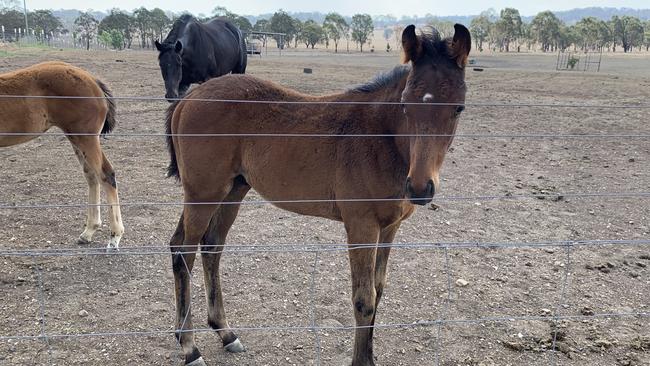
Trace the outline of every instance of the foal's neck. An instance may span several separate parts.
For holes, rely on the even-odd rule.
[[[404,124],[399,122],[404,118],[400,104],[402,93],[405,87],[410,68],[406,66],[398,66],[391,71],[377,76],[374,80],[343,93],[336,96],[335,100],[349,102],[368,102],[368,104],[360,104],[351,106],[351,112],[364,117],[356,119],[368,122],[367,128],[373,132],[391,133],[396,134],[402,132],[400,130]]]

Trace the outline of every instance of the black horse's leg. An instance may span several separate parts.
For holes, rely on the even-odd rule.
[[[223,252],[227,234],[237,216],[240,204],[226,204],[219,207],[212,218],[208,230],[203,238],[201,252],[208,307],[208,324],[217,331],[226,350],[230,352],[241,352],[245,350],[237,335],[231,330],[227,322],[221,288],[219,269],[220,259]],[[241,201],[250,189],[250,186],[243,182],[236,181],[231,191],[224,201],[229,203]]]

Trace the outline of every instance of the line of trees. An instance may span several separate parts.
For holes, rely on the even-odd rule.
[[[49,10],[36,10],[28,13],[28,22],[30,30],[25,32],[25,26],[24,13],[15,6],[0,8],[0,25],[5,26],[5,35],[11,37],[19,33],[26,36],[35,36],[38,40],[47,41],[53,36],[71,34],[75,41],[88,49],[93,40],[97,40],[109,47],[117,49],[131,48],[134,41],[137,40],[141,48],[151,48],[156,39],[163,39],[173,22],[174,18],[169,16],[162,9],[156,8],[149,10],[143,7],[136,9],[130,13],[117,9],[112,9],[109,14],[100,20],[96,18],[92,11],[80,12],[70,28],[65,28],[62,22]]]
[[[298,44],[304,44],[308,48],[314,48],[316,44],[323,44],[328,48],[332,44],[337,53],[342,40],[346,40],[346,48],[348,52],[350,41],[355,42],[363,53],[363,46],[371,42],[374,29],[372,17],[367,14],[357,14],[348,19],[337,13],[333,12],[326,15],[322,23],[309,19],[303,22],[296,18],[291,17],[286,11],[279,10],[268,19],[258,19],[254,25],[246,28],[240,27],[244,31],[283,33],[285,37],[274,36],[277,46],[281,48],[288,47],[293,43],[293,47],[298,47]],[[258,35],[254,38],[261,40],[266,47],[266,37]],[[229,13],[237,19],[243,17]]]
[[[77,43],[89,49],[92,42],[97,40],[109,47],[117,49],[131,48],[135,41],[143,48],[152,48],[156,39],[163,39],[176,18],[157,8],[151,10],[141,7],[130,13],[119,9],[112,9],[109,14],[100,20],[96,17],[92,11],[80,12],[69,29],[49,10],[36,10],[28,14],[29,26],[33,34],[46,40],[51,36],[71,34]],[[363,53],[363,46],[371,42],[374,28],[372,17],[367,14],[358,14],[348,19],[337,13],[329,13],[321,24],[313,20],[301,21],[292,17],[283,10],[276,11],[269,19],[258,19],[254,25],[246,17],[233,13],[222,7],[216,7],[210,16],[198,16],[203,21],[218,16],[228,18],[245,33],[254,31],[259,32],[284,33],[284,37],[274,36],[278,48],[297,47],[300,43],[312,48],[322,43],[329,47],[331,43],[337,53],[342,40],[346,41],[348,52],[350,41],[356,43]],[[25,28],[24,16],[18,5],[1,7],[8,2],[15,2],[15,0],[0,0],[0,25],[4,25],[8,32]],[[253,37],[262,41],[266,47],[267,37],[259,35]]]
[[[563,50],[570,48],[585,50],[593,50],[602,49],[614,52],[620,47],[624,52],[630,52],[636,49],[650,51],[650,21],[643,21],[638,18],[630,16],[614,16],[608,21],[601,20],[593,17],[586,17],[572,25],[568,25],[561,21],[553,12],[545,11],[536,15],[529,24],[524,22],[517,9],[511,8],[504,8],[498,15],[494,12],[489,11],[483,13],[471,21],[470,27],[477,49],[482,51],[485,46],[494,51],[510,52],[514,45],[519,52],[523,46],[529,49],[539,49],[544,52]]]
[[[614,16],[608,21],[586,16],[575,24],[567,25],[552,12],[545,11],[538,14],[529,22],[525,22],[516,8],[505,8],[498,13],[491,9],[471,19],[470,28],[478,50],[487,49],[504,52],[519,51],[523,48],[548,52],[571,48],[589,50],[599,49],[629,52],[639,48],[650,52],[650,20],[644,21],[634,16]],[[164,38],[176,17],[158,8],[150,10],[142,7],[131,12],[115,9],[101,19],[97,19],[92,11],[81,12],[72,25],[67,27],[49,10],[36,10],[28,13],[30,28],[29,35],[45,41],[49,37],[70,33],[77,43],[89,48],[92,41],[99,41],[109,47],[120,49],[131,48],[135,42],[142,48],[152,48],[155,40]],[[373,18],[367,14],[357,14],[352,17],[346,17],[334,12],[326,15],[321,22],[310,19],[303,22],[280,9],[267,19],[259,18],[253,25],[247,17],[233,13],[223,7],[216,7],[210,16],[198,16],[202,21],[217,16],[228,18],[245,33],[254,32],[285,33],[285,37],[273,36],[279,48],[304,46],[312,48],[322,43],[328,49],[331,45],[336,53],[344,41],[348,52],[352,41],[363,52],[365,45],[371,44],[374,28]],[[0,0],[0,22],[9,37],[25,27],[25,19],[17,0]],[[429,17],[426,21],[447,36],[453,34],[453,23]],[[398,46],[402,26],[384,27],[383,34],[390,50],[391,37],[394,37],[394,44]],[[266,46],[268,36],[253,35]],[[385,21],[386,16],[381,16],[380,23]]]

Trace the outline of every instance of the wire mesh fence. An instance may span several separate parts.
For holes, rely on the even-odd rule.
[[[253,253],[305,253],[314,256],[308,289],[311,298],[308,321],[302,326],[278,325],[233,327],[235,331],[260,331],[309,332],[314,335],[314,347],[313,364],[319,365],[323,362],[320,332],[325,331],[351,331],[361,327],[344,325],[338,326],[319,324],[315,309],[319,258],[326,253],[389,247],[396,250],[424,250],[441,252],[444,259],[444,266],[441,271],[445,275],[446,297],[435,317],[416,321],[377,324],[372,327],[380,329],[431,328],[436,335],[434,358],[434,365],[441,364],[441,354],[444,350],[444,326],[470,324],[501,323],[524,321],[547,321],[554,326],[551,344],[547,351],[549,365],[558,365],[559,322],[564,321],[591,321],[595,319],[639,319],[647,323],[650,313],[645,309],[617,312],[603,312],[586,315],[570,313],[564,310],[571,301],[571,275],[575,262],[575,249],[582,248],[622,247],[627,248],[650,248],[650,239],[616,239],[606,240],[565,240],[530,242],[426,242],[349,244],[345,243],[291,243],[267,245],[244,243],[227,244],[227,252],[246,255]],[[451,317],[449,312],[453,291],[453,263],[450,259],[450,252],[477,248],[503,250],[558,248],[562,250],[563,258],[558,291],[559,295],[553,309],[542,315],[512,315],[465,318]],[[167,245],[160,243],[141,243],[110,252],[98,248],[64,247],[49,249],[26,249],[4,245],[0,251],[1,258],[27,258],[34,261],[33,268],[37,280],[39,333],[25,334],[17,330],[15,334],[0,335],[0,341],[17,340],[41,340],[47,349],[47,364],[53,364],[51,341],[57,339],[72,339],[102,337],[134,337],[171,336],[178,332],[213,333],[219,329],[198,328],[191,330],[163,329],[83,332],[48,332],[46,312],[48,306],[45,294],[42,265],[36,261],[43,258],[66,257],[79,257],[168,256],[172,253]],[[643,205],[650,196],[650,192],[572,192],[541,194],[453,196],[436,197],[437,201],[499,201],[540,199],[559,200],[564,198],[612,200],[633,198]],[[366,197],[343,199],[326,199],[316,197],[312,199],[290,200],[246,200],[242,202],[183,202],[179,201],[121,202],[124,207],[203,205],[255,205],[357,202],[382,202],[401,201],[401,198],[393,199]],[[493,138],[534,139],[579,139],[648,139],[650,134],[455,134],[456,138],[488,139]],[[463,103],[467,106],[494,108],[527,108],[531,107],[593,109],[650,109],[650,104],[623,105],[510,103]],[[417,136],[388,134],[366,135],[348,135],[328,134],[316,135],[282,134],[194,134],[172,136],[191,137],[279,137],[290,138],[313,137],[339,138],[404,137]],[[92,206],[84,203],[0,202],[0,210],[67,209]],[[306,105],[314,104],[274,101],[207,100],[195,100],[199,102],[288,104]],[[115,136],[125,137],[158,138],[173,135],[153,133],[116,133]],[[114,97],[118,101],[161,101],[166,99],[149,97]],[[404,103],[325,102],[329,104],[396,105]],[[14,132],[0,132],[0,136],[35,135],[41,134]],[[4,95],[0,98],[44,98],[40,96]],[[200,254],[211,247],[204,247],[183,252]],[[79,134],[49,133],[43,136],[66,136]],[[436,137],[442,135],[426,135]]]

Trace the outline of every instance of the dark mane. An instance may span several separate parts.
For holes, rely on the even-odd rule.
[[[442,39],[439,32],[434,28],[430,26],[427,26],[420,29],[419,37],[422,42],[423,52],[427,55],[435,57],[438,56],[442,56],[449,57],[449,51],[448,44],[452,41],[449,39]]]
[[[178,19],[174,21],[172,28],[170,32],[163,42],[163,44],[173,44],[181,37],[186,25],[192,21],[196,21],[196,18],[189,14],[182,14]]]
[[[349,90],[353,92],[367,93],[371,93],[393,84],[397,82],[403,78],[411,69],[410,65],[399,65],[390,71],[381,73],[374,78],[374,79],[367,83],[355,87]]]
[[[349,91],[364,93],[371,93],[393,84],[403,78],[410,70],[410,65],[399,65],[390,71],[379,74],[372,80],[367,83],[354,87]],[[420,32],[419,36],[422,42],[423,52],[428,55],[434,57],[439,57],[443,56],[449,58],[448,44],[451,40],[447,39],[442,39],[438,31],[432,27],[424,27]]]

